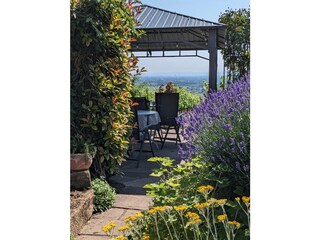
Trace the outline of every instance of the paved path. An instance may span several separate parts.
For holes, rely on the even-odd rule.
[[[150,153],[142,153],[140,156],[140,164],[139,168],[135,167],[137,162],[133,161],[127,161],[122,164],[121,169],[122,174],[109,178],[108,181],[112,186],[116,188],[117,193],[115,205],[108,211],[98,214],[93,215],[89,222],[85,225],[76,239],[79,240],[105,240],[110,238],[101,230],[104,225],[113,220],[116,222],[117,227],[125,225],[124,221],[125,217],[133,214],[136,212],[147,209],[151,202],[151,197],[146,196],[146,189],[143,188],[144,185],[150,183],[157,182],[159,178],[151,177],[149,176],[153,169],[160,166],[156,163],[146,161],[151,157]],[[158,144],[159,149],[154,145],[155,156],[164,157],[169,157],[175,160],[175,163],[181,162],[178,156],[178,147],[176,143],[170,140],[165,142],[164,149],[160,149],[160,144]],[[147,149],[148,145],[149,144],[145,144]],[[173,137],[172,135],[167,137]]]
[[[126,217],[140,211],[148,208],[152,201],[152,198],[147,196],[141,195],[134,195],[118,194],[116,197],[116,202],[113,207],[109,210],[105,212],[98,214],[93,215],[86,225],[85,225],[76,239],[79,240],[106,240],[111,238],[107,234],[102,231],[102,227],[111,221],[115,221],[116,225],[116,229],[121,226],[126,225],[124,221],[125,217]],[[114,232],[117,234],[117,231]]]

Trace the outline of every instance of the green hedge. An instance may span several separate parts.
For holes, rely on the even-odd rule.
[[[179,94],[179,111],[186,111],[191,109],[195,106],[200,104],[200,95],[195,93],[190,92],[190,91],[185,88],[180,87],[175,87],[175,88]],[[150,102],[155,101],[155,94],[158,90],[158,88],[153,87],[145,85],[146,84],[135,84],[132,91],[132,95],[135,97],[146,97]]]
[[[94,160],[90,171],[96,176],[103,175],[108,176],[117,171],[126,154],[130,130],[129,121],[132,114],[129,107],[130,93],[132,86],[132,77],[129,71],[136,70],[137,58],[130,53],[130,43],[142,34],[134,28],[135,21],[134,16],[139,9],[139,1],[131,1],[129,5],[125,0],[71,0],[71,125],[71,153],[78,153],[84,152],[94,155]]]

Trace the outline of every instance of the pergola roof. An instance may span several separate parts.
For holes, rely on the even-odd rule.
[[[145,51],[149,52],[156,51],[170,51],[193,50],[209,50],[208,42],[210,29],[217,29],[217,48],[220,49],[224,47],[225,37],[225,31],[226,25],[176,13],[143,4],[141,13],[137,14],[137,20],[141,23],[137,28],[146,31],[145,35],[138,39],[138,41],[132,44],[132,51],[138,52],[139,51]]]

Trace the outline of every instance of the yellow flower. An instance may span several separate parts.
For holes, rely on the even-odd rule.
[[[217,204],[222,205],[226,204],[227,200],[228,199],[220,199],[216,201]]]
[[[116,222],[112,221],[110,223],[102,227],[102,230],[107,233],[108,232],[117,225],[114,223]]]
[[[202,221],[203,220],[197,219],[190,221],[186,224],[193,225],[200,224]]]
[[[202,193],[207,192],[209,192],[213,190],[215,188],[213,186],[209,185],[206,186],[202,185],[204,186],[199,186],[198,188],[198,192]]]
[[[125,223],[132,222],[137,220],[137,217],[135,216],[128,216],[126,217],[125,218]]]
[[[144,216],[143,213],[139,212],[137,212],[136,214],[135,212],[135,217],[138,218],[142,218]]]
[[[190,212],[186,212],[188,213],[184,216],[186,216],[194,221],[200,219],[200,216],[196,213]]]
[[[227,218],[227,215],[226,214],[222,214],[222,215],[217,216],[218,221],[222,222],[223,221]]]
[[[174,206],[174,209],[179,212],[179,211],[183,211],[187,209],[188,209],[188,207],[184,205],[179,205],[181,206]]]
[[[205,208],[209,206],[209,203],[207,202],[203,202],[205,203],[198,203],[194,205],[195,208],[200,209]]]
[[[243,196],[242,199],[242,201],[246,203],[247,204],[249,204],[250,200],[250,197],[246,196]]]
[[[240,197],[236,197],[235,199],[238,203],[240,201]]]
[[[150,240],[150,238],[149,234],[143,234],[142,239],[143,240]]]
[[[207,201],[210,205],[216,203],[217,199],[213,198],[211,198]]]
[[[118,231],[124,231],[129,229],[131,227],[129,225],[125,225],[120,227],[119,226]]]
[[[151,208],[153,209],[148,210],[148,214],[149,213],[153,214],[159,212],[163,212],[167,209],[169,209],[169,207],[167,206],[157,206],[155,207]]]
[[[238,230],[240,227],[240,223],[236,221],[228,221],[229,226],[230,225],[234,225]]]
[[[114,238],[110,239],[111,240],[127,240],[127,237],[126,237],[122,235],[121,235],[119,236],[118,236]]]

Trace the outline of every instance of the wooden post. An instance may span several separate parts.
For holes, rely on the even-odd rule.
[[[212,91],[217,91],[217,30],[215,29],[210,29],[209,32],[208,46],[209,48],[209,89],[214,90]]]

